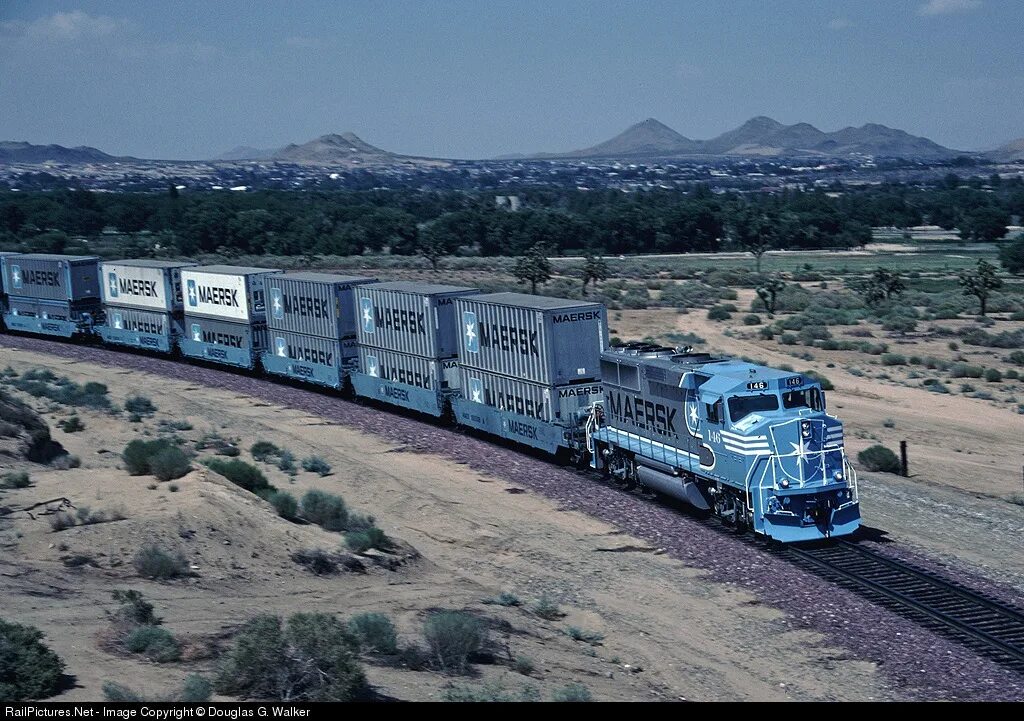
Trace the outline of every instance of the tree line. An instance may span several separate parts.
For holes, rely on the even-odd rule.
[[[870,242],[872,226],[908,227],[927,223],[958,230],[965,241],[991,241],[1003,238],[1014,215],[1024,215],[1024,180],[962,178],[952,175],[930,188],[894,183],[865,187],[834,184],[827,188],[754,193],[714,193],[707,186],[633,193],[610,190],[523,188],[523,209],[513,212],[495,206],[493,192],[390,190],[344,191],[179,192],[173,186],[163,193],[102,193],[79,189],[22,192],[0,191],[0,248],[41,252],[63,252],[77,238],[91,238],[110,230],[137,237],[135,252],[192,255],[199,253],[300,255],[305,254],[349,255],[382,252],[403,255],[422,255],[435,265],[447,254],[523,256],[539,245],[552,254],[678,253],[744,249],[758,257],[770,249],[846,248]]]

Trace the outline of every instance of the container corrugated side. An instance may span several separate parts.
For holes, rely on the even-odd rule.
[[[241,323],[214,319],[186,314],[184,318],[185,335],[189,340],[208,345],[254,352],[261,351],[267,347],[269,333],[264,323]]]
[[[434,391],[449,390],[458,388],[458,363],[453,360],[437,360],[381,349],[364,346],[359,346],[358,351],[359,360],[358,369],[363,374],[389,381]]]
[[[474,288],[438,294],[426,294],[382,288],[376,285],[359,286],[355,291],[360,321],[357,327],[357,337],[361,345],[436,359],[457,357],[460,341],[454,301],[457,297],[478,293]]]
[[[346,359],[354,357],[356,353],[356,346],[354,340],[345,340],[313,336],[281,330],[269,329],[269,342],[268,351],[281,358],[320,365],[340,368]]]
[[[112,329],[159,335],[168,335],[171,331],[171,315],[165,312],[152,311],[113,306],[107,306],[105,310],[106,324]]]
[[[129,264],[108,261],[100,264],[102,297],[105,304],[118,306],[170,312],[183,310],[183,301],[181,283],[181,269],[195,264],[183,263],[179,266],[169,266],[164,261],[154,261],[154,266],[147,266],[141,261],[133,261]]]
[[[532,418],[546,422],[571,421],[570,414],[581,408],[586,408],[601,399],[602,387],[599,381],[559,385],[535,383],[460,365],[462,397],[472,402],[482,404],[518,415]]]
[[[50,256],[40,256],[26,254],[9,258],[4,264],[4,284],[9,295],[46,300],[69,301],[100,299],[98,257]]]
[[[20,253],[8,251],[0,251],[0,295],[4,295],[8,293],[7,286],[7,278],[6,263],[16,256],[20,255]]]
[[[581,303],[562,308],[542,309],[490,302],[485,297],[458,298],[456,304],[460,325],[460,362],[470,367],[545,384],[553,385],[600,378],[600,355],[607,343],[607,324],[604,306],[597,303]]]
[[[270,329],[288,331],[327,338],[344,338],[354,336],[356,331],[356,315],[353,287],[377,281],[371,277],[340,277],[336,280],[315,280],[300,276],[292,277],[288,274],[278,274],[266,278],[268,305],[267,322]]]
[[[236,322],[261,321],[265,319],[266,311],[265,280],[268,275],[279,273],[279,270],[269,269],[256,273],[250,271],[234,273],[221,265],[218,272],[207,271],[200,267],[181,269],[181,279],[184,295],[184,310],[191,315]]]

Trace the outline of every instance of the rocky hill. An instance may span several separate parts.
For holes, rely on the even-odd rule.
[[[1019,160],[1024,160],[1024,138],[1018,138],[995,149],[984,154],[989,158],[1001,162],[1009,162]]]
[[[16,164],[14,163],[33,164],[52,162],[62,164],[80,164],[114,162],[118,159],[93,147],[83,146],[69,148],[59,145],[35,145],[27,142],[5,141],[0,141],[0,163]]]

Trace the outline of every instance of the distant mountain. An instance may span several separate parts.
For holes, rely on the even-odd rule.
[[[589,148],[566,153],[564,157],[629,157],[682,155],[700,152],[698,143],[682,135],[655,119],[649,118],[636,124],[609,140]]]
[[[910,135],[904,131],[877,124],[867,124],[858,128],[848,127],[832,133],[826,133],[807,123],[785,125],[764,115],[749,120],[739,127],[706,141],[691,140],[654,119],[645,120],[612,139],[587,149],[559,154],[542,154],[534,157],[626,158],[636,156],[722,155],[743,156],[821,155],[826,156],[844,156],[852,154],[929,159],[937,159],[955,156],[957,152],[941,146],[926,138]]]
[[[83,146],[69,148],[58,145],[34,145],[26,142],[0,141],[0,163],[15,163],[36,164],[48,162],[53,162],[63,164],[80,164],[114,162],[118,159],[93,147]]]
[[[1024,138],[1019,138],[985,153],[987,157],[1000,162],[1008,162],[1018,160],[1024,160]]]
[[[217,156],[212,160],[227,161],[256,160],[268,159],[276,153],[279,149],[261,149],[248,146],[238,146]]]
[[[329,165],[369,162],[380,163],[392,162],[402,157],[368,144],[353,133],[347,132],[340,134],[328,134],[299,145],[291,144],[272,154],[270,159],[280,162],[300,164]]]

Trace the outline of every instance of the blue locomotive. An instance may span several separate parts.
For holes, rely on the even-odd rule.
[[[589,421],[590,464],[623,484],[636,485],[680,499],[699,509],[709,510],[731,523],[783,543],[849,535],[859,526],[860,516],[855,473],[844,451],[842,423],[825,412],[825,397],[820,385],[808,376],[701,353],[684,352],[643,344],[626,344],[602,353],[603,402]]]
[[[842,423],[826,413],[824,392],[813,378],[727,358],[636,343],[607,348],[607,324],[601,304],[504,293],[482,295],[477,289],[412,283],[377,284],[373,278],[302,273],[148,260],[106,262],[101,277],[98,257],[0,254],[0,309],[8,329],[37,334],[98,337],[105,343],[186,355],[221,364],[234,365],[336,389],[438,418],[596,469],[622,485],[662,493],[719,516],[732,525],[783,543],[846,536],[858,529],[860,517],[855,474],[844,452]],[[183,286],[191,306],[200,302],[195,276],[216,286],[202,315],[183,314]],[[264,293],[269,293],[272,313],[265,313]]]

